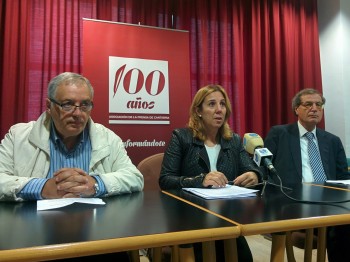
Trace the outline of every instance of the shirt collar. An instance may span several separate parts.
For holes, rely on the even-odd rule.
[[[299,134],[300,138],[304,136],[307,132],[311,132],[307,130],[306,130],[298,120],[298,122]],[[315,138],[316,136],[316,127],[311,131],[314,135]]]

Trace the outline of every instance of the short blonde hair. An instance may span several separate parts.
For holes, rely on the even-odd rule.
[[[205,129],[203,124],[203,120],[199,117],[197,113],[197,109],[202,107],[203,102],[205,98],[212,93],[217,91],[221,92],[224,97],[226,106],[226,113],[223,125],[219,129],[218,134],[225,139],[230,139],[232,136],[232,131],[228,124],[228,120],[231,114],[232,110],[230,101],[226,92],[222,86],[218,85],[212,85],[208,85],[203,87],[199,89],[194,97],[191,105],[189,115],[190,113],[189,119],[188,126],[192,131],[194,137],[198,139],[203,141],[207,138],[206,136]]]

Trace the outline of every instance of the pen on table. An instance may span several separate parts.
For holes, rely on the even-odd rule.
[[[256,185],[240,186],[242,185],[235,185],[235,181],[228,181],[227,184],[230,185],[234,185],[239,187],[252,188],[256,187],[258,184]]]
[[[225,184],[230,185],[234,185],[234,181],[229,181]],[[208,188],[217,188],[219,187],[214,187],[211,185],[210,185],[206,188],[210,189]]]
[[[234,185],[239,187],[243,187],[240,185],[235,185],[235,181],[228,181],[227,184],[230,185]],[[248,186],[243,186],[248,188],[249,187],[254,187],[257,185],[252,185]]]

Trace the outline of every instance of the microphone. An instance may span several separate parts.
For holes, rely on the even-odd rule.
[[[264,166],[268,168],[271,172],[277,173],[277,172],[273,165],[271,161],[273,155],[272,154],[267,148],[264,148],[264,143],[262,139],[258,134],[254,133],[246,133],[243,138],[243,145],[245,149],[249,154],[253,155],[253,161],[259,166]]]

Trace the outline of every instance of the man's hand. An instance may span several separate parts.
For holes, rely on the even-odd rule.
[[[57,185],[55,179],[56,178],[50,178],[45,184],[42,190],[41,194],[44,199],[55,199],[65,197],[63,196],[67,193],[64,191],[60,191],[57,189]],[[79,196],[74,196],[77,197]]]
[[[92,197],[95,193],[94,185],[97,181],[91,176],[90,176],[82,170],[77,168],[63,168],[54,173],[53,178],[48,180],[43,189],[42,194],[43,198],[58,198],[81,197]]]

